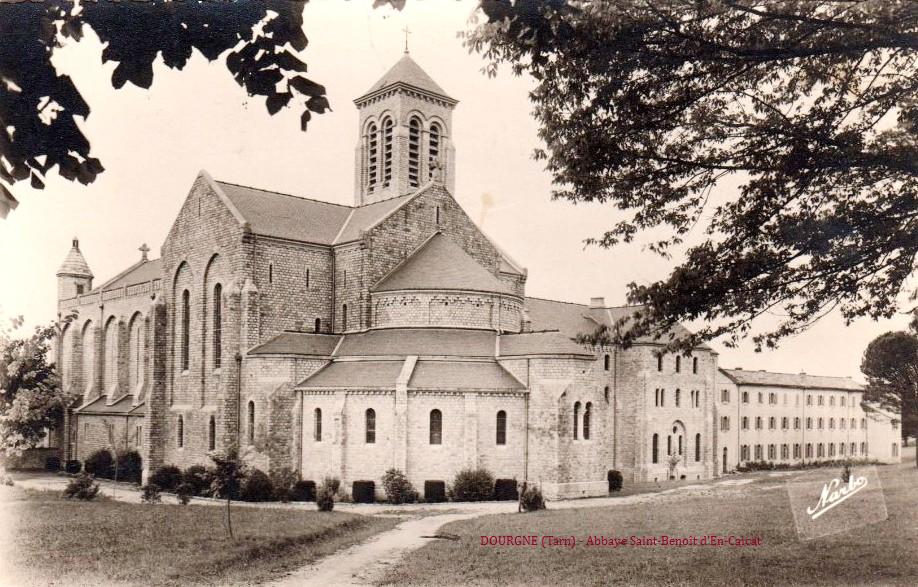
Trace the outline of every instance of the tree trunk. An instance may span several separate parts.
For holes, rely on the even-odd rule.
[[[228,532],[231,539],[234,538],[231,520],[231,512],[230,507],[231,501],[228,497],[226,504],[227,505],[226,512],[226,519]]]

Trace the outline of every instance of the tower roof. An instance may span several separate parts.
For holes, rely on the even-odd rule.
[[[354,102],[359,102],[364,98],[385,88],[401,83],[444,98],[455,102],[406,52],[401,59],[394,64],[372,87]]]
[[[72,247],[60,267],[57,272],[57,276],[65,275],[83,277],[94,277],[88,265],[79,248],[79,240],[75,237],[72,242]]]

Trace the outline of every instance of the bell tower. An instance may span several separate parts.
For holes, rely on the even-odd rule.
[[[87,263],[80,250],[78,238],[74,237],[72,241],[72,247],[58,270],[56,274],[58,281],[58,301],[64,300],[89,292],[92,288],[93,275]]]
[[[455,160],[451,129],[452,111],[458,101],[452,98],[414,61],[406,50],[401,59],[365,93],[354,101],[359,113],[358,142],[355,151],[355,205],[359,206],[411,193],[433,180],[444,183],[452,193],[455,181]]]

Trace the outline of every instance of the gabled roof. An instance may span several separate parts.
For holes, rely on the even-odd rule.
[[[162,277],[162,263],[160,258],[153,260],[142,260],[123,271],[101,285],[93,289],[93,291],[102,291],[116,289],[122,287],[151,281]]]
[[[452,100],[446,93],[406,52],[401,59],[394,64],[372,87],[355,101],[359,101],[366,96],[398,83],[402,83]]]
[[[513,391],[526,390],[525,386],[514,377],[497,362],[473,361],[431,361],[419,360],[416,365],[408,384],[408,389],[435,390],[441,389],[456,390],[503,391]]]
[[[487,330],[472,330],[448,328],[394,328],[392,329],[381,329],[347,335],[338,350],[337,356],[449,356],[472,357],[494,357],[496,332]]]
[[[576,343],[568,336],[558,331],[548,331],[546,332],[534,332],[514,334],[505,334],[500,337],[500,357],[506,357],[532,355],[574,355],[591,357],[595,354],[588,349]]]
[[[129,395],[125,395],[109,406],[108,401],[104,395],[83,405],[75,410],[81,414],[128,415],[144,415],[143,402],[133,406],[133,396]]]
[[[864,386],[849,378],[845,377],[820,376],[803,373],[796,374],[761,371],[750,371],[742,369],[721,369],[719,371],[734,383],[740,385],[766,386],[847,391],[864,391]]]
[[[297,388],[315,389],[334,388],[359,388],[394,389],[396,380],[401,371],[404,360],[391,360],[389,361],[343,361],[331,363],[315,372],[298,385]]]
[[[326,357],[330,356],[341,339],[341,335],[308,333],[285,331],[250,350],[249,355],[289,354],[296,355]]]
[[[490,292],[514,295],[507,285],[487,270],[448,237],[438,232],[373,287],[370,291],[425,290],[456,290]]]
[[[416,193],[392,198],[354,208],[342,227],[335,239],[334,244],[340,244],[360,239],[360,232],[370,228],[399,208],[415,196]]]

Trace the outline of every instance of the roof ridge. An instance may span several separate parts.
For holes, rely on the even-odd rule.
[[[120,272],[91,291],[105,291],[105,288],[119,279],[125,276],[134,270],[147,263],[152,261],[141,259]]]
[[[823,375],[801,372],[796,373],[781,371],[774,371],[758,369],[732,368],[720,367],[721,370],[725,371],[745,373],[766,373],[780,375],[820,377],[835,379],[846,379],[855,380],[850,376],[828,375]]]
[[[225,181],[225,180],[214,179],[215,182],[228,185],[250,189],[262,192],[294,198],[302,200],[306,200],[336,206],[353,209],[357,207],[352,206],[304,196],[300,196],[283,192],[280,192],[263,188]]]
[[[635,308],[644,307],[640,304],[613,306],[605,306],[598,308],[590,308],[588,304],[585,303],[575,302],[538,297],[539,296],[526,295],[525,299],[533,299],[542,301],[546,301],[571,305],[582,306],[589,310],[608,310],[612,309]]]

